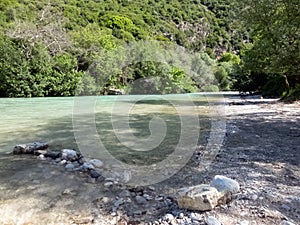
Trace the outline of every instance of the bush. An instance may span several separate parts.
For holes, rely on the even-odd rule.
[[[276,75],[270,77],[267,82],[263,87],[262,94],[263,97],[281,97],[286,90],[285,81],[285,77],[280,75]]]

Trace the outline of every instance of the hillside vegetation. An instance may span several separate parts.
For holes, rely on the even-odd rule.
[[[2,54],[0,64],[0,97],[66,96],[77,94],[107,94],[109,89],[123,89],[130,93],[135,93],[129,87],[132,83],[140,79],[152,78],[144,88],[150,93],[172,93],[217,90],[263,91],[279,95],[291,88],[296,88],[297,79],[293,80],[291,87],[286,86],[288,78],[281,71],[265,70],[265,65],[256,66],[254,71],[252,65],[257,63],[254,58],[261,64],[261,55],[255,50],[261,41],[257,41],[262,35],[250,25],[255,25],[255,21],[250,21],[244,15],[240,15],[243,4],[235,5],[233,1],[225,0],[195,0],[191,1],[175,0],[142,0],[138,1],[128,0],[72,0],[68,1],[60,0],[44,0],[40,1],[30,0],[1,0],[0,5],[0,49]],[[159,41],[168,45],[176,44],[183,47],[193,53],[197,59],[198,70],[201,69],[205,79],[188,76],[185,70],[176,66],[153,61],[146,61],[131,63],[120,68],[114,64],[116,55],[115,50],[122,51],[122,47],[129,43],[136,43],[140,41]],[[294,60],[290,63],[294,63],[298,56],[295,50]],[[215,78],[216,82],[202,82]],[[280,86],[274,90],[270,90],[274,85]],[[291,35],[299,35],[299,29]],[[300,4],[295,1],[296,9]],[[264,4],[268,5],[269,1],[265,0]],[[257,16],[253,11],[251,15]],[[91,73],[91,68],[96,72]]]

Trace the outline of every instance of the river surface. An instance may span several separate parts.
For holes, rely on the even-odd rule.
[[[113,129],[110,127],[100,125],[109,121],[113,115],[123,115],[131,114],[137,116],[134,120],[139,122],[151,114],[158,114],[171,115],[178,112],[174,104],[181,107],[185,105],[192,106],[191,114],[195,114],[195,108],[199,114],[207,112],[207,109],[198,111],[201,106],[208,106],[207,97],[202,94],[186,94],[182,95],[148,96],[135,95],[137,96],[109,96],[87,97],[70,97],[24,98],[4,98],[0,99],[0,153],[4,153],[11,152],[13,147],[17,144],[24,143],[29,143],[35,141],[47,142],[56,148],[78,148],[74,136],[72,119],[74,112],[79,114],[84,106],[83,102],[88,101],[92,99],[94,105],[93,112],[96,116],[95,119],[101,129]],[[194,105],[186,104],[192,99]],[[145,124],[139,128],[144,129]],[[138,133],[143,133],[141,129]],[[89,116],[85,119],[90,119]]]

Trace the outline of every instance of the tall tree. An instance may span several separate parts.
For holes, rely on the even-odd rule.
[[[295,87],[297,83],[300,83],[300,28],[299,24],[300,18],[300,4],[299,0],[239,0],[236,4],[236,9],[239,9],[238,18],[251,30],[253,37],[253,44],[250,49],[247,50],[244,58],[247,68],[256,73],[277,74],[284,76],[287,88],[291,88]]]

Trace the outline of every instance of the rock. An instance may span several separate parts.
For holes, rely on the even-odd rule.
[[[212,216],[209,216],[206,220],[207,225],[222,225],[221,222],[218,221],[218,219]]]
[[[240,186],[238,182],[230,178],[220,175],[216,175],[210,184],[211,187],[215,187],[219,192],[226,192],[226,191],[230,192],[234,194],[240,191]]]
[[[114,185],[114,182],[109,181],[109,182],[104,183],[105,188],[106,187],[110,187]]]
[[[96,168],[91,164],[86,162],[82,164],[80,168],[82,169],[80,170],[86,171],[90,170],[94,170]]]
[[[130,170],[124,170],[122,176],[120,178],[120,182],[124,183],[128,183],[131,179],[131,175],[132,177],[131,172]]]
[[[56,164],[57,163],[60,163],[61,162],[61,158],[59,158],[55,159]]]
[[[37,142],[32,142],[34,143],[22,144],[16,145],[13,150],[13,154],[34,154],[35,151],[40,150],[44,150],[48,148],[48,144],[47,143]]]
[[[105,165],[104,164],[101,160],[95,159],[93,159],[88,162],[91,164],[96,168],[101,168]]]
[[[114,202],[114,206],[115,208],[119,208],[120,205],[124,204],[124,202],[123,198],[122,198],[118,199],[118,200]]]
[[[127,197],[131,197],[131,192],[127,190],[123,190],[119,195],[119,196],[124,198]]]
[[[283,221],[281,225],[297,225],[293,223],[288,221]]]
[[[68,195],[72,194],[72,190],[68,188],[66,189],[61,193],[64,195]]]
[[[61,165],[63,165],[67,164],[67,160],[62,160],[58,163]]]
[[[91,171],[90,176],[93,178],[97,178],[101,176],[101,172],[100,174],[99,172],[94,170],[95,171]]]
[[[106,197],[104,197],[101,199],[104,204],[106,204],[110,203],[111,199],[110,201],[110,198]]]
[[[154,199],[155,198],[147,194],[143,194],[143,197],[147,200],[149,201]]]
[[[249,225],[251,223],[249,221],[245,220],[242,221],[238,224],[243,225]]]
[[[107,90],[106,94],[109,95],[124,95],[125,93],[125,91],[121,89],[115,89],[111,88]]]
[[[40,154],[37,158],[41,160],[46,160],[45,156],[42,154]]]
[[[45,155],[47,152],[47,150],[36,150],[35,152],[34,150],[34,155],[37,155],[38,156],[42,154]]]
[[[78,155],[76,151],[75,150],[67,149],[63,149],[61,152],[61,158],[65,160],[74,161],[78,159]]]
[[[144,205],[142,204],[147,204],[147,201],[144,197],[140,196],[136,196],[135,199],[137,203],[137,204]]]
[[[282,204],[281,207],[282,208],[286,210],[286,211],[290,211],[291,209],[288,205],[284,204]]]
[[[66,165],[65,168],[66,169],[69,171],[71,171],[76,167],[71,163],[70,163]]]
[[[56,159],[60,157],[60,152],[46,151],[45,155],[44,153],[45,157],[49,157],[53,159]]]
[[[148,186],[148,189],[151,191],[155,191],[155,187],[151,186]]]
[[[258,197],[256,194],[253,194],[251,197],[252,200],[255,201],[259,198]]]
[[[163,220],[169,223],[170,223],[175,220],[175,217],[171,214],[170,213],[166,214],[163,218]]]
[[[128,220],[126,218],[122,217],[121,217],[118,221],[116,225],[127,225],[128,224]]]
[[[190,217],[193,221],[202,221],[203,219],[201,215],[202,214],[196,213],[192,213],[191,212]]]
[[[96,179],[95,178],[89,177],[88,179],[88,183],[96,183]]]
[[[218,192],[217,188],[211,187],[212,186],[201,184],[203,185],[199,185],[186,188],[183,188],[178,191],[178,204],[180,208],[182,208],[192,210],[199,210],[204,211],[211,210],[216,207],[219,203],[219,199],[221,199],[224,195],[225,194]]]

